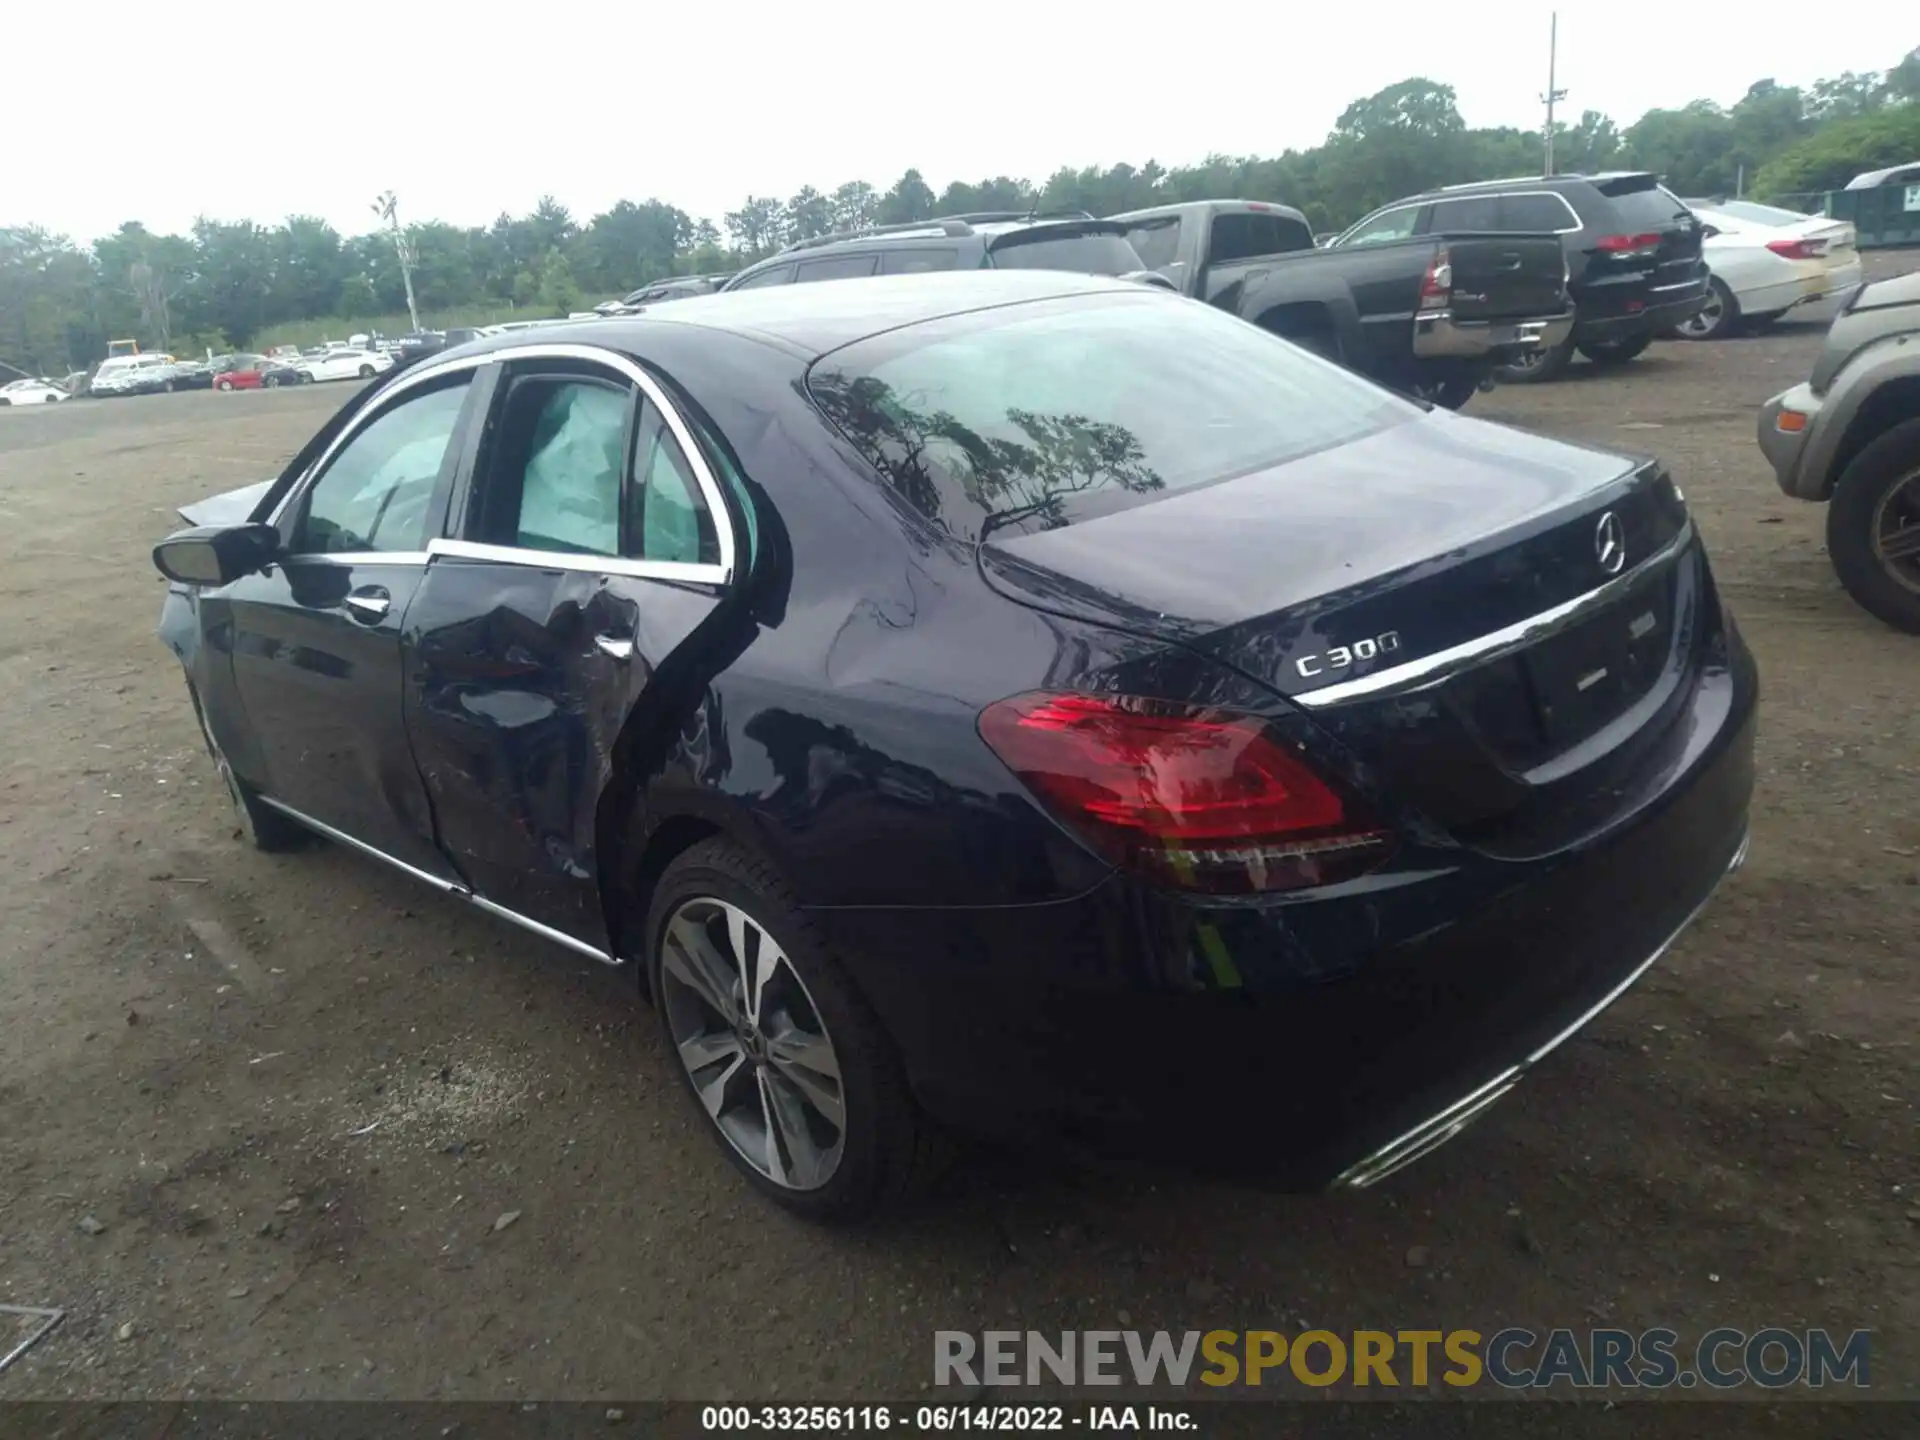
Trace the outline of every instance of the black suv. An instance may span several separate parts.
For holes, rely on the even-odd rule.
[[[1452,186],[1399,200],[1359,221],[1342,239],[1391,231],[1409,236],[1438,232],[1553,233],[1561,238],[1577,320],[1567,339],[1496,371],[1508,383],[1553,379],[1565,369],[1576,350],[1598,365],[1620,364],[1637,357],[1657,337],[1698,313],[1708,294],[1708,270],[1702,253],[1703,227],[1688,207],[1648,172],[1522,178]]]
[[[774,285],[866,276],[980,268],[1032,268],[1117,276],[1133,276],[1164,284],[1160,277],[1152,277],[1127,238],[1126,226],[1080,212],[995,212],[971,213],[834,234],[796,242],[775,255],[738,273],[723,288],[726,292]]]

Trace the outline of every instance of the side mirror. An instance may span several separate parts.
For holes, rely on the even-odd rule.
[[[170,580],[189,585],[220,586],[264,568],[280,551],[278,531],[269,524],[250,523],[232,526],[207,526],[177,532],[155,546],[152,554],[155,567]]]

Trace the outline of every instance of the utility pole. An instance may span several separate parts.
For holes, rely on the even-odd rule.
[[[1551,176],[1555,173],[1555,150],[1554,115],[1556,103],[1566,98],[1568,91],[1556,88],[1557,70],[1557,10],[1551,16],[1550,31],[1549,81],[1547,91],[1542,98],[1546,108],[1546,117],[1544,147],[1544,175]]]
[[[420,323],[411,275],[413,258],[409,241],[397,221],[397,196],[390,189],[377,198],[372,207],[374,213],[387,223],[394,242],[402,274],[411,326],[415,332],[419,331]]]

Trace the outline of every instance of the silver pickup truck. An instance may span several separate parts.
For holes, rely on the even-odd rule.
[[[1827,503],[1828,552],[1841,582],[1859,605],[1892,626],[1920,635],[1920,271],[1862,286],[1847,300],[1832,323],[1810,379],[1770,399],[1761,409],[1757,438],[1784,492],[1795,499]]]

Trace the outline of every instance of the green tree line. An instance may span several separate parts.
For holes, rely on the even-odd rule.
[[[1338,228],[1384,202],[1436,185],[1539,171],[1544,141],[1539,131],[1467,127],[1452,87],[1415,76],[1350,104],[1323,145],[1270,157],[1219,153],[1194,164],[1063,168],[1039,183],[1005,175],[935,188],[913,168],[884,190],[862,180],[787,197],[749,196],[716,224],[659,199],[623,201],[583,222],[550,196],[521,217],[503,214],[487,227],[427,221],[407,227],[418,304],[425,318],[495,306],[552,316],[662,277],[733,269],[787,243],[857,226],[984,209],[1062,208],[1105,214],[1160,203],[1231,197],[1283,202],[1303,209],[1317,230]],[[296,214],[278,225],[201,218],[187,235],[155,234],[135,220],[87,247],[33,225],[0,229],[0,361],[34,372],[60,373],[98,361],[111,337],[177,350],[246,345],[271,327],[324,318],[352,322],[405,311],[403,280],[392,235],[382,231],[346,237],[322,219]],[[1787,197],[1836,188],[1861,171],[1920,158],[1920,48],[1885,72],[1850,72],[1801,88],[1760,79],[1730,108],[1707,101],[1649,112],[1624,130],[1596,110],[1555,128],[1555,168],[1566,173],[1629,166],[1657,171],[1681,194]]]

